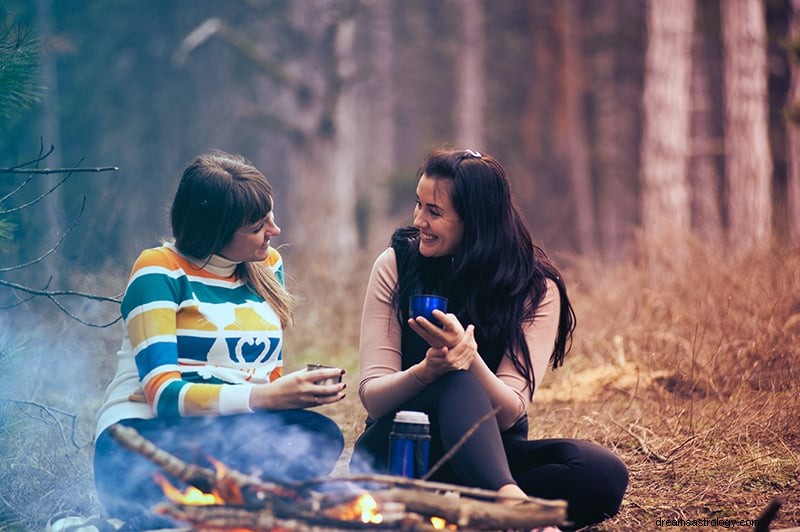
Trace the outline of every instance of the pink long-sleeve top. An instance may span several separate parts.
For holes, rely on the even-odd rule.
[[[412,367],[402,371],[401,335],[402,327],[392,303],[392,295],[398,280],[398,273],[394,249],[388,248],[376,260],[372,269],[366,292],[362,315],[360,338],[360,374],[359,397],[371,419],[378,419],[392,412],[400,405],[422,391],[426,386],[414,376]],[[484,387],[494,407],[500,407],[497,417],[499,427],[504,430],[512,426],[527,409],[530,404],[527,381],[516,369],[509,356],[503,356],[496,373],[492,372],[481,357],[476,358],[469,370]],[[557,334],[560,305],[557,286],[548,278],[546,294],[537,309],[534,318],[523,325],[534,373],[536,388],[541,383],[554,347]],[[514,352],[512,356],[521,357],[522,353]]]

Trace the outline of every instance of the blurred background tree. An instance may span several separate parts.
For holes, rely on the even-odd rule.
[[[346,271],[363,249],[374,255],[384,244],[391,226],[409,220],[415,169],[426,151],[440,144],[467,145],[493,153],[506,165],[534,235],[552,251],[621,258],[634,245],[637,228],[669,228],[679,219],[697,234],[753,231],[752,241],[788,237],[786,122],[780,119],[791,80],[785,41],[790,11],[789,0],[726,2],[685,0],[681,55],[654,49],[667,18],[648,9],[665,9],[664,3],[519,0],[491,3],[479,0],[409,1],[337,0],[172,1],[89,0],[78,5],[58,0],[6,1],[5,15],[28,25],[39,41],[36,83],[47,87],[42,100],[4,128],[0,165],[11,166],[29,158],[39,138],[56,145],[57,161],[69,166],[83,157],[88,165],[112,161],[121,168],[118,176],[65,186],[49,215],[49,227],[74,205],[79,190],[90,193],[83,234],[71,237],[62,258],[74,268],[130,264],[138,250],[168,236],[166,212],[181,166],[198,152],[213,148],[242,152],[274,181],[287,258]],[[683,65],[679,89],[666,91],[675,101],[656,99],[664,117],[682,120],[681,133],[658,118],[647,104],[651,88],[665,88],[652,65],[676,66]],[[735,77],[744,75],[732,62],[748,53],[762,61],[740,60],[763,86],[750,103],[735,104]],[[657,179],[684,183],[679,217],[672,206],[659,211],[648,207],[663,190]],[[751,217],[743,202],[755,197],[740,189],[739,168],[758,168],[760,210]],[[734,115],[756,106],[765,117],[756,143]],[[750,10],[725,18],[762,27],[762,38],[745,40],[722,15],[748,5]],[[19,218],[20,238],[42,239],[42,226]],[[654,152],[652,141],[673,139],[685,148]],[[760,154],[749,163],[739,161],[757,147]],[[22,245],[7,251],[21,259],[26,253]]]

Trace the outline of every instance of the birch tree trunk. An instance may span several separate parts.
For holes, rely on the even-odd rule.
[[[564,0],[557,4],[557,16],[561,34],[562,59],[560,68],[564,118],[564,137],[560,143],[564,151],[561,154],[569,174],[575,208],[574,213],[578,251],[585,255],[595,255],[594,232],[595,213],[590,172],[584,103],[585,89],[585,80],[582,74],[585,69],[580,51],[581,43],[577,6],[575,0]]]
[[[632,50],[639,48],[625,32],[632,17],[638,22],[642,8],[637,0],[622,0],[613,2],[596,2],[594,6],[592,60],[591,66],[596,135],[595,144],[595,165],[597,173],[597,214],[602,252],[605,260],[614,261],[626,256],[631,239],[631,229],[638,221],[638,199],[635,194],[638,177],[640,105],[636,105],[640,98],[641,90],[634,72],[638,70],[639,57],[632,57]]]
[[[695,233],[704,241],[715,246],[722,245],[724,235],[721,206],[721,189],[722,177],[718,167],[722,152],[722,141],[716,126],[721,115],[721,102],[718,96],[720,89],[711,82],[721,76],[717,66],[720,62],[718,41],[714,38],[718,33],[718,27],[710,22],[715,18],[708,8],[714,8],[718,16],[718,4],[700,3],[697,10],[697,22],[692,47],[691,90],[691,138],[692,152],[689,164],[689,179],[691,187],[692,209],[692,226]]]
[[[726,0],[721,2],[722,30],[724,49],[725,149],[728,213],[728,241],[734,253],[745,253],[769,245],[771,222],[771,183],[773,167],[768,138],[768,105],[765,14],[763,2],[756,0]]]
[[[457,60],[454,107],[457,147],[471,148],[478,150],[485,149],[485,109],[486,91],[485,87],[486,73],[485,59],[486,51],[486,41],[482,0],[456,0],[456,10],[461,21],[461,46],[457,53]]]
[[[790,56],[789,60],[791,81],[786,105],[788,117],[786,124],[787,164],[787,197],[789,238],[791,243],[796,246],[800,245],[800,0],[792,0],[792,10],[789,26],[788,47]]]
[[[694,16],[694,0],[649,0],[647,19],[648,41],[646,52],[643,102],[644,122],[641,169],[642,181],[642,215],[643,229],[647,242],[662,245],[666,249],[674,249],[677,241],[689,231],[690,213],[687,180],[689,125],[690,49],[692,28]]]

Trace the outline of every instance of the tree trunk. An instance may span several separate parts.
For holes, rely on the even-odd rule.
[[[594,239],[595,215],[590,170],[584,105],[585,97],[585,80],[582,74],[585,68],[580,51],[581,45],[581,35],[577,6],[575,0],[564,0],[557,4],[557,22],[561,36],[561,66],[560,70],[562,102],[564,131],[563,136],[559,143],[561,148],[560,154],[568,171],[573,196],[576,239],[579,252],[585,255],[595,255]]]
[[[52,168],[62,168],[61,152],[63,148],[60,141],[58,104],[59,94],[56,60],[52,43],[54,39],[52,24],[51,0],[38,0],[36,5],[39,36],[43,44],[40,65],[41,83],[45,88],[42,98],[41,113],[41,133],[46,150],[51,144],[55,149],[42,165]],[[62,191],[59,186],[44,201],[46,207],[38,210],[43,216],[33,217],[33,225],[37,228],[36,233],[38,242],[45,246],[55,243],[62,232],[66,222],[63,218]],[[40,194],[45,194],[55,186],[64,176],[60,174],[38,176]],[[58,283],[60,275],[55,260],[40,262],[46,277],[51,277]]]
[[[694,0],[649,0],[647,18],[648,40],[645,62],[645,83],[643,99],[644,123],[641,170],[642,176],[642,217],[644,233],[648,242],[663,244],[669,249],[674,242],[673,237],[682,237],[688,232],[690,216],[687,177],[689,127],[690,49],[694,10]]]
[[[640,57],[632,55],[631,50],[641,49],[633,39],[635,35],[626,35],[632,16],[641,17],[641,8],[638,0],[627,0],[618,2],[596,2],[593,24],[592,61],[591,67],[595,120],[595,164],[597,175],[597,203],[600,240],[604,258],[610,261],[618,260],[627,254],[631,238],[630,230],[638,221],[638,201],[635,194],[638,177],[638,154],[640,107],[635,103],[640,99],[641,90],[637,76],[633,75],[639,68]]]
[[[788,111],[788,118],[786,123],[787,133],[787,187],[788,225],[790,242],[795,246],[800,245],[800,0],[792,0],[792,9],[790,22],[788,43],[789,45],[791,81],[786,107]]]
[[[293,255],[300,258],[311,272],[329,272],[332,278],[351,268],[357,247],[357,235],[355,219],[356,201],[356,176],[355,155],[357,132],[360,123],[355,94],[353,46],[356,28],[354,16],[337,13],[334,6],[333,11],[319,10],[314,21],[306,19],[307,13],[299,13],[300,27],[304,27],[315,42],[331,47],[329,59],[332,63],[321,72],[316,61],[301,61],[296,66],[303,74],[300,78],[310,82],[310,89],[317,98],[306,107],[305,112],[300,112],[301,104],[293,117],[303,133],[287,155],[288,167],[288,201],[292,216],[291,235],[287,240],[294,243]]]
[[[395,65],[395,42],[393,24],[393,2],[377,0],[371,4],[371,36],[374,46],[372,56],[372,89],[369,99],[371,107],[371,117],[370,122],[372,129],[369,141],[370,150],[369,171],[364,173],[360,185],[366,195],[362,200],[367,202],[361,211],[366,215],[366,241],[368,249],[378,251],[386,247],[393,227],[400,224],[400,220],[391,215],[391,181],[397,162],[395,147],[396,139],[396,97],[394,73]],[[404,212],[403,220],[408,218],[408,213]]]
[[[689,178],[692,194],[692,226],[695,233],[704,241],[715,246],[722,245],[724,234],[721,207],[721,189],[722,177],[719,169],[722,152],[721,131],[716,127],[720,123],[721,111],[721,102],[718,96],[720,88],[712,82],[722,75],[718,70],[721,59],[719,52],[718,26],[711,21],[718,19],[719,5],[705,2],[698,5],[696,29],[692,46],[691,93],[691,138],[692,152],[689,164]],[[712,7],[717,13],[711,13]]]
[[[477,150],[485,149],[485,109],[486,91],[485,87],[486,73],[485,58],[486,52],[483,5],[481,0],[456,0],[456,10],[461,21],[461,46],[457,53],[457,62],[455,86],[455,122],[457,147],[471,148]]]
[[[744,253],[769,245],[771,216],[771,183],[773,168],[768,139],[768,128],[766,43],[766,28],[763,2],[757,0],[724,0],[721,4],[723,42],[724,46],[725,160],[729,224],[728,229],[728,242],[735,253]]]

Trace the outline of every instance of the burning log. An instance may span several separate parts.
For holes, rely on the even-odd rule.
[[[219,504],[195,505],[180,503],[158,505],[153,511],[191,524],[196,530],[245,529],[252,531],[297,530],[394,529],[427,531],[446,527],[473,530],[528,529],[538,526],[561,525],[566,522],[566,502],[531,498],[515,504],[501,504],[502,498],[495,491],[385,475],[364,475],[335,478],[323,478],[301,483],[276,484],[223,466],[217,472],[186,462],[156,446],[131,428],[115,425],[110,430],[114,439],[127,448],[149,459],[164,470],[187,484],[214,495]],[[312,487],[341,482],[343,489],[316,491]]]
[[[221,473],[186,462],[158,447],[138,433],[135,429],[116,424],[109,428],[110,435],[121,445],[143,456],[183,482],[207,493],[214,493],[227,503],[238,504],[249,502],[262,503],[266,500],[277,497],[296,499],[303,498],[300,493],[285,486],[266,482],[256,476],[248,475],[236,470],[225,468]]]

